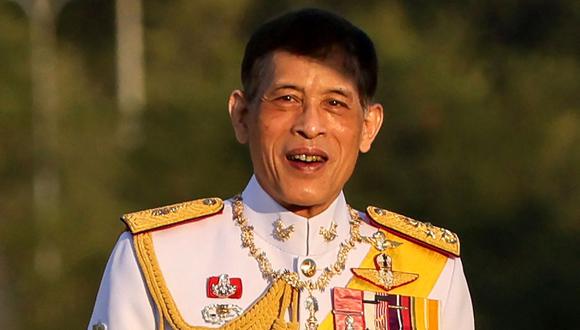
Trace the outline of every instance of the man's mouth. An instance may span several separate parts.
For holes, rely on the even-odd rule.
[[[309,163],[320,162],[324,162],[325,160],[322,156],[305,154],[301,154],[292,154],[287,156],[287,159],[293,161],[299,161]]]
[[[321,150],[315,149],[311,149],[301,148],[290,151],[286,154],[286,158],[293,167],[302,171],[314,171],[322,168],[324,164],[329,160],[328,156]]]

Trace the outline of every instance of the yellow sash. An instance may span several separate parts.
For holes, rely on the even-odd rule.
[[[419,274],[419,278],[413,282],[393,289],[387,292],[393,294],[426,298],[434,287],[447,261],[447,257],[439,253],[404,238],[385,232],[388,239],[403,243],[402,245],[388,252],[393,261],[393,270]],[[347,286],[348,288],[366,291],[386,292],[382,289],[356,277],[352,277]],[[379,252],[375,249],[372,246],[360,265],[359,268],[375,268],[373,259]],[[319,327],[320,330],[333,329],[333,316],[331,312]]]

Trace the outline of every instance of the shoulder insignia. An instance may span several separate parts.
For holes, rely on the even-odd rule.
[[[448,255],[460,256],[460,244],[458,236],[454,233],[446,229],[435,226],[430,223],[425,223],[373,206],[367,206],[367,213],[376,224],[388,230],[394,231],[410,239],[430,246],[442,253]]]
[[[157,208],[135,212],[123,215],[121,219],[127,226],[131,233],[135,234],[176,224],[185,221],[208,216],[220,212],[223,208],[223,201],[218,198],[207,198],[179,203]]]

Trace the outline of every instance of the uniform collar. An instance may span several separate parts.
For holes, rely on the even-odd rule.
[[[244,211],[250,225],[254,227],[255,234],[268,243],[277,248],[290,254],[301,256],[314,256],[321,255],[329,251],[334,251],[350,234],[350,227],[349,223],[350,217],[348,208],[342,191],[325,211],[311,218],[307,218],[297,215],[281,206],[263,190],[256,178],[254,175],[242,193],[244,204]],[[289,239],[283,242],[273,236],[274,223],[277,219],[281,219],[285,226],[294,225],[294,230]],[[328,228],[333,220],[337,225],[337,237],[328,243],[319,233],[321,227]]]

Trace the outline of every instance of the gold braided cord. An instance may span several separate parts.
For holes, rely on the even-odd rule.
[[[351,217],[350,224],[350,237],[343,242],[341,242],[336,261],[332,264],[324,268],[321,275],[315,280],[301,280],[297,272],[293,272],[287,269],[274,270],[271,263],[264,252],[255,245],[253,227],[249,225],[243,211],[244,207],[241,195],[238,195],[233,198],[233,218],[236,223],[241,228],[241,239],[243,248],[248,248],[250,254],[257,262],[263,277],[272,282],[281,279],[294,288],[300,290],[306,289],[309,291],[318,290],[323,291],[334,276],[339,274],[345,269],[347,258],[349,253],[356,245],[364,240],[360,233],[360,224],[362,220],[356,211],[349,207]]]
[[[156,271],[154,269],[156,261],[151,262],[150,247],[150,242],[151,238],[149,233],[144,234],[134,235],[134,247],[139,265],[144,275],[146,283],[149,289],[149,291],[154,301],[158,311],[158,328],[163,330],[165,324],[163,316],[167,314],[167,306],[163,302],[163,298],[156,280],[155,275]]]
[[[255,330],[297,330],[299,326],[297,319],[297,308],[298,292],[283,280],[277,280],[271,284],[268,290],[243,314],[219,328],[226,330],[250,329]],[[154,249],[152,237],[148,231],[134,236],[134,246],[139,264],[143,273],[150,293],[159,311],[159,329],[163,329],[165,319],[172,328],[188,330],[208,330],[213,328],[189,325],[183,318],[174,301],[163,277]],[[285,313],[290,307],[292,312],[292,318],[289,323],[284,320]]]

